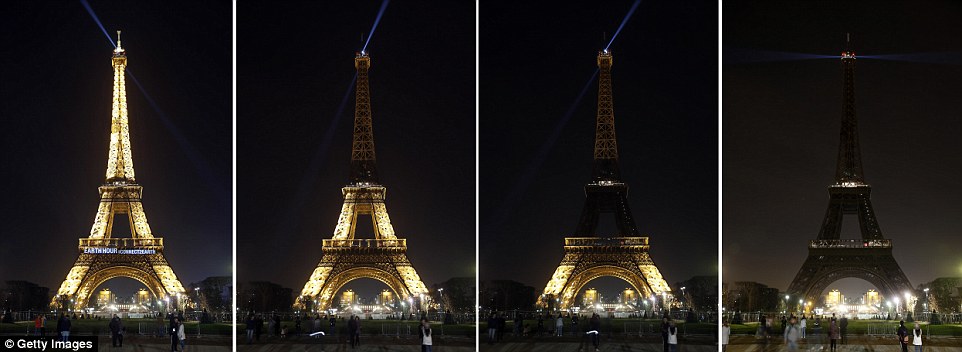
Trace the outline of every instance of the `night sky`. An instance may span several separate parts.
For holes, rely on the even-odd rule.
[[[298,294],[321,257],[321,241],[332,237],[343,200],[340,188],[348,183],[355,94],[350,90],[342,114],[336,114],[355,73],[354,54],[363,47],[362,34],[370,32],[382,1],[348,2],[239,2],[237,10],[237,193],[237,242],[238,282],[265,280],[281,284]],[[374,134],[380,182],[387,187],[387,208],[398,237],[408,239],[408,257],[427,286],[456,277],[474,277],[476,272],[475,247],[475,159],[475,11],[473,2],[393,2],[388,5],[367,49],[371,57],[370,82]],[[357,280],[344,288],[362,287],[360,293],[368,296],[387,287],[372,280]],[[357,232],[357,238],[373,238],[367,221]]]
[[[953,1],[882,3],[874,1],[852,2],[786,2],[726,1],[723,6],[724,41],[723,90],[723,261],[725,282],[756,281],[785,291],[806,258],[808,241],[816,238],[828,203],[827,185],[833,184],[842,110],[842,70],[838,55],[844,49],[846,32],[852,32],[852,49],[856,52],[855,93],[865,181],[872,186],[872,202],[884,237],[894,240],[894,256],[914,287],[938,277],[962,275],[962,255],[958,252],[962,190],[958,182],[962,166],[962,118],[962,24],[959,20],[962,4]],[[873,286],[860,279],[848,279],[831,286],[854,296]],[[854,229],[842,238],[857,238],[857,220],[846,218],[843,229]],[[865,56],[915,54],[901,57],[905,61],[877,60]],[[833,56],[827,59],[798,60],[812,54]]]
[[[0,135],[2,167],[0,189],[5,198],[0,204],[5,224],[0,229],[0,280],[27,280],[49,288],[55,293],[77,257],[78,238],[88,236],[99,201],[98,187],[104,182],[110,126],[113,73],[110,60],[113,46],[79,1],[17,1],[4,3],[0,16],[0,112],[4,122]],[[91,1],[91,6],[113,37],[117,29],[123,30],[123,45],[128,55],[128,71],[136,77],[156,104],[155,110],[128,74],[126,81],[133,156],[138,181],[144,188],[144,209],[155,236],[164,237],[166,258],[184,285],[212,276],[229,276],[232,272],[231,124],[232,120],[231,63],[231,6],[229,1],[179,2]],[[132,293],[135,281],[120,279],[105,283]]]
[[[510,279],[532,286],[540,293],[562,258],[563,238],[574,233],[584,202],[584,185],[590,181],[597,98],[597,80],[592,80],[584,97],[564,123],[566,113],[597,68],[596,55],[613,35],[634,1],[584,2],[574,4],[489,1],[480,3],[480,273],[480,280]],[[630,188],[629,201],[639,232],[650,237],[652,257],[669,283],[684,281],[696,275],[714,275],[717,270],[717,178],[717,3],[709,2],[643,2],[610,47],[614,57],[612,72],[613,96],[622,179]],[[628,286],[623,280],[603,278],[588,284],[606,293]],[[602,217],[600,232],[613,233],[614,225],[610,217]],[[548,142],[557,128],[559,133],[553,144]]]

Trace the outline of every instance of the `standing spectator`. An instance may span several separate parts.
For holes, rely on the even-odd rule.
[[[57,330],[61,341],[67,342],[69,339],[71,324],[70,318],[66,315],[62,314],[58,322],[57,326]]]
[[[800,326],[799,326],[801,334],[800,337],[801,339],[805,339],[806,337],[807,320],[804,314],[803,314],[800,321]]]
[[[897,330],[897,334],[901,348],[901,352],[907,352],[907,346],[909,341],[908,332],[904,325],[904,321],[899,321],[899,327]]]
[[[574,314],[571,316],[572,326],[572,332],[577,336],[580,332],[578,328],[578,314]]]
[[[275,321],[273,320],[273,316],[269,316],[267,320],[268,320],[268,336],[269,338],[273,336],[274,335],[275,327]]]
[[[668,336],[669,352],[677,352],[678,342],[677,332],[677,328],[675,325],[674,321],[669,321]]]
[[[503,338],[504,331],[506,327],[506,320],[505,315],[507,314],[502,314],[502,315],[498,317],[497,326],[497,341],[500,342]]]
[[[262,316],[259,314],[255,317],[254,324],[254,331],[255,339],[258,343],[261,335],[263,331],[263,324],[264,324]]]
[[[601,326],[600,317],[597,313],[593,313],[593,314],[589,321],[589,326],[590,332],[594,332],[592,335],[592,343],[595,348],[595,351],[599,351],[600,339],[600,334]]]
[[[313,322],[313,328],[312,333],[315,333],[321,331],[321,318],[319,314],[316,314],[315,318]]]
[[[542,336],[543,332],[544,323],[544,319],[543,315],[539,314],[537,321],[538,333],[538,337]]]
[[[488,332],[488,341],[489,345],[493,345],[496,339],[497,321],[497,313],[492,313],[489,317],[487,322]]]
[[[351,344],[352,349],[356,347],[355,339],[354,338],[354,334],[356,330],[356,320],[355,322],[354,317],[353,315],[348,319],[347,326],[347,336]]]
[[[295,334],[301,334],[301,318],[299,314],[295,316]]]
[[[783,334],[785,329],[787,325],[787,319],[785,315],[782,315],[780,322],[781,323],[780,328],[780,334]]]
[[[722,352],[725,352],[727,348],[727,345],[729,342],[730,335],[731,329],[727,320],[725,320],[722,326],[722,330],[720,338],[722,346]]]
[[[170,334],[171,340],[171,349],[170,351],[174,352],[178,351],[178,346],[180,341],[178,335],[178,331],[180,330],[180,326],[178,318],[172,316],[170,323],[168,327],[168,331]]]
[[[789,324],[786,328],[784,332],[783,337],[785,343],[788,347],[788,352],[793,352],[797,350],[797,344],[803,330],[801,328],[800,324],[796,325],[795,317],[789,318]]]
[[[255,321],[253,315],[248,315],[246,321],[247,341],[248,345],[252,343],[255,329]]]
[[[181,349],[181,351],[185,351],[186,337],[186,335],[185,330],[183,322],[178,320],[178,325],[176,335],[177,339],[179,342]]]
[[[274,334],[276,335],[280,335],[281,333],[281,319],[280,315],[275,314],[272,319],[273,319],[274,324]]]
[[[353,340],[358,347],[360,346],[361,324],[360,318],[359,316],[355,316],[354,318],[355,324],[354,336],[354,340]]]
[[[562,315],[559,312],[559,315],[556,321],[556,336],[563,336],[563,328],[564,324]]]
[[[523,334],[523,319],[521,314],[516,314],[516,316],[514,320],[514,333],[516,337],[521,337]]]
[[[333,336],[335,334],[336,322],[336,318],[334,315],[330,315],[329,322],[329,331],[331,336]]]
[[[38,336],[45,337],[45,316],[42,314],[38,314],[35,318],[35,335]]]
[[[830,341],[830,351],[835,352],[837,348],[837,341],[839,338],[839,329],[837,325],[835,320],[831,320],[829,328],[828,333]]]
[[[669,352],[669,342],[668,344],[669,331],[668,331],[670,326],[669,322],[669,318],[666,316],[667,317],[663,317],[663,319],[661,329],[661,333],[663,341],[663,351],[665,352]]]
[[[913,343],[915,352],[922,352],[922,331],[920,327],[919,323],[916,322],[912,331],[913,335]]]
[[[123,326],[121,320],[117,314],[114,315],[109,324],[109,329],[111,333],[112,339],[112,347],[122,347],[122,339],[121,330]]]
[[[162,338],[164,337],[166,333],[166,329],[164,327],[164,319],[162,315],[158,312],[157,316],[157,320],[156,324],[157,324],[158,337]]]
[[[848,321],[847,317],[843,316],[840,320],[839,322],[840,334],[840,343],[842,344],[846,344],[847,342],[847,331]]]
[[[421,352],[432,352],[432,332],[427,318],[422,318],[421,323],[419,329],[419,334],[421,345]]]

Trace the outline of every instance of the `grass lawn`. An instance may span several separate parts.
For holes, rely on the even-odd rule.
[[[874,320],[858,320],[850,319],[847,331],[848,335],[863,335],[867,333],[870,326],[890,330],[893,335],[898,327],[898,321]],[[962,325],[958,324],[929,325],[927,322],[920,322],[920,326],[925,333],[933,335],[948,336],[962,336]],[[745,324],[731,324],[731,330],[732,334],[755,334],[758,327],[758,323],[747,323]],[[813,321],[808,319],[806,331],[806,334],[813,334],[812,325]],[[827,333],[828,324],[827,320],[822,319],[822,332]],[[775,334],[780,333],[780,322],[775,322]],[[914,326],[914,323],[906,322],[906,327],[910,329]]]
[[[109,334],[108,324],[110,320],[82,319],[71,320],[71,333],[77,335],[104,335]],[[154,319],[124,319],[122,321],[127,330],[127,334],[136,334],[141,329],[152,334],[156,330],[157,321]],[[34,327],[34,321],[21,321],[14,324],[0,324],[0,334],[24,334],[28,332],[33,333]],[[200,324],[200,331],[202,335],[230,335],[232,331],[230,324],[222,323],[216,323],[214,324]],[[185,333],[197,335],[198,322],[185,322]],[[54,335],[56,328],[56,320],[48,319],[45,325],[48,335]]]
[[[363,335],[377,335],[394,336],[399,335],[403,336],[410,335],[417,336],[419,323],[417,321],[407,320],[402,321],[394,320],[360,320],[361,324],[361,330]],[[442,334],[446,336],[455,336],[474,337],[477,330],[475,324],[462,324],[444,325],[437,322],[432,322],[431,326],[435,334]],[[336,324],[336,334],[346,334],[346,330],[347,324],[346,320],[338,320]],[[236,330],[239,336],[246,336],[246,323],[239,320]],[[307,333],[311,331],[313,327],[313,321],[303,321],[301,327],[302,333]],[[280,325],[288,327],[288,332],[293,334],[294,322],[289,320],[283,320]],[[269,323],[265,320],[263,326],[262,335],[268,335]],[[323,320],[321,326],[326,334],[329,328],[329,323]]]
[[[601,333],[607,333],[620,334],[629,333],[660,334],[661,325],[661,319],[616,318],[601,320]],[[686,323],[676,321],[676,325],[681,333],[688,334],[704,334],[709,335],[716,334],[718,325],[713,323]],[[525,319],[522,324],[529,326],[533,332],[537,332],[537,319]],[[514,320],[506,320],[505,333],[512,333],[514,328]],[[544,320],[544,328],[546,332],[555,328],[555,321]],[[588,322],[587,318],[579,320],[579,331],[586,331]],[[572,327],[570,319],[564,319],[565,323],[564,332],[571,332]],[[487,323],[483,321],[479,329],[483,329],[482,334],[487,334]]]

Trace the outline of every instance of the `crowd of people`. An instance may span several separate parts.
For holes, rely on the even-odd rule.
[[[590,317],[562,312],[555,316],[550,313],[528,317],[536,321],[535,326],[525,323],[525,313],[516,313],[510,326],[507,320],[506,314],[501,314],[494,312],[487,317],[487,343],[491,345],[501,342],[504,338],[505,331],[511,328],[513,335],[519,338],[549,336],[562,337],[568,335],[579,338],[583,347],[590,345],[598,352],[602,337],[601,317],[596,313],[592,313]],[[662,328],[665,345],[665,351],[669,352],[669,338],[674,342],[670,343],[677,346],[677,328],[671,320],[666,317]]]
[[[813,322],[809,326],[809,318],[804,314],[799,317],[793,314],[781,317],[780,331],[781,339],[790,352],[798,351],[800,341],[805,340],[807,345],[825,345],[823,335],[828,339],[828,352],[836,352],[839,345],[848,343],[847,338],[848,319],[845,317],[837,318],[834,313],[828,320],[828,325],[823,333],[822,317],[812,316]],[[923,331],[918,322],[914,323],[914,328],[910,330],[905,327],[905,321],[900,321],[895,333],[902,352],[908,352],[908,346],[913,345],[915,352],[921,352]],[[773,316],[761,316],[755,336],[762,343],[767,345],[772,338],[775,321]],[[731,332],[731,328],[727,319],[723,324],[720,339],[723,351],[727,349]],[[811,334],[806,333],[810,330]]]

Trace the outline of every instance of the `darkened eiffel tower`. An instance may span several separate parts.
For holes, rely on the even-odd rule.
[[[598,52],[599,83],[592,179],[585,187],[586,200],[574,237],[565,237],[564,257],[539,298],[539,305],[546,307],[557,303],[556,308],[566,309],[573,304],[578,292],[590,281],[600,277],[617,277],[631,284],[637,292],[644,297],[670,294],[670,288],[650,257],[648,237],[640,237],[627,202],[628,186],[622,182],[619,167],[612,94],[611,75],[613,56],[606,50]],[[599,220],[603,214],[613,216],[618,233],[602,237],[597,234]]]
[[[845,278],[857,278],[865,280],[877,287],[882,295],[889,297],[899,297],[903,291],[912,290],[912,286],[892,255],[892,241],[883,237],[871,203],[871,186],[864,181],[860,152],[855,104],[855,88],[854,77],[856,56],[848,47],[841,55],[844,82],[843,87],[843,109],[835,183],[829,186],[829,204],[817,239],[810,242],[808,257],[789,287],[788,292],[813,301],[833,282]],[[861,239],[841,239],[841,229],[844,215],[857,215]]]
[[[355,115],[352,142],[350,183],[342,188],[344,202],[332,238],[322,240],[321,258],[293,306],[297,310],[324,311],[330,306],[338,290],[351,281],[362,278],[378,280],[387,285],[401,301],[408,300],[410,306],[424,305],[430,300],[427,289],[406,254],[406,239],[397,237],[386,207],[386,187],[379,183],[376,162],[368,73],[371,66],[371,58],[363,51],[355,54],[354,63],[357,75]],[[375,239],[355,239],[355,230],[360,226],[359,215],[370,216]]]

